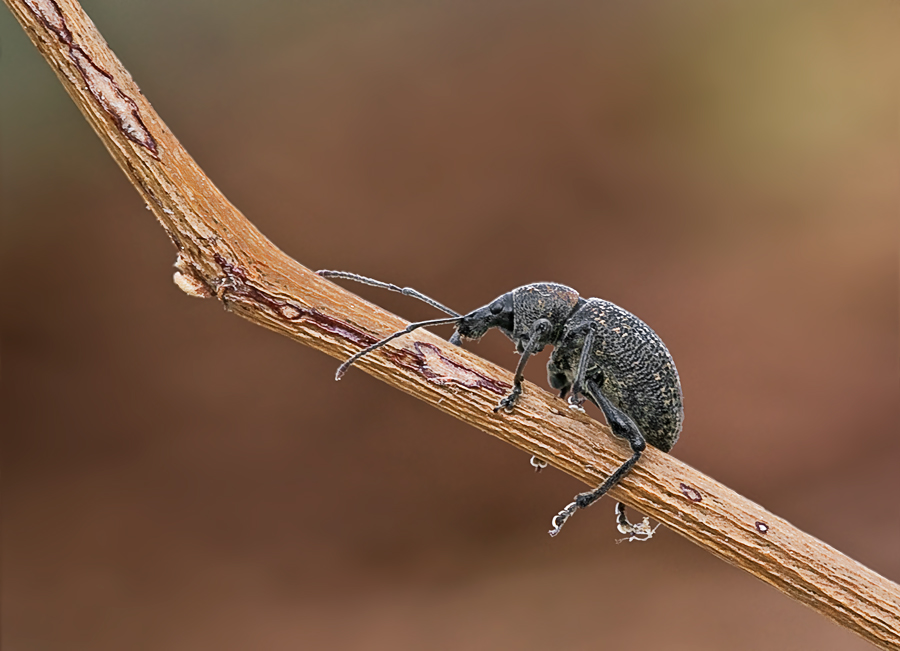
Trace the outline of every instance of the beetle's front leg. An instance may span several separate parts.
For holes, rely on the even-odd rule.
[[[515,373],[513,388],[510,394],[501,400],[494,409],[495,413],[501,410],[511,411],[515,405],[522,392],[522,384],[524,380],[523,371],[526,363],[531,354],[542,349],[543,345],[542,340],[552,329],[552,325],[548,319],[537,319],[533,324],[530,331],[528,341],[523,348]]]

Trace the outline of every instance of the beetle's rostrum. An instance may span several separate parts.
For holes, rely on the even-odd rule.
[[[530,356],[550,345],[554,347],[547,369],[549,384],[577,410],[586,398],[601,409],[614,435],[629,442],[632,455],[595,490],[580,494],[553,519],[550,534],[555,537],[574,512],[595,502],[620,481],[638,461],[647,443],[665,452],[671,450],[678,438],[683,422],[683,399],[680,381],[673,359],[659,336],[639,318],[611,302],[596,298],[584,299],[572,288],[556,283],[535,283],[518,287],[468,314],[461,315],[415,290],[381,282],[352,273],[322,270],[316,273],[323,277],[348,279],[415,297],[450,315],[446,318],[413,323],[351,356],[337,369],[336,380],[357,360],[396,338],[425,326],[455,324],[456,330],[449,342],[459,345],[465,340],[478,340],[492,328],[497,328],[513,341],[520,356],[511,393],[501,400],[493,411],[512,410],[522,392],[523,370]],[[624,518],[624,506],[616,507],[620,530],[629,523]],[[631,525],[637,532],[642,525]]]

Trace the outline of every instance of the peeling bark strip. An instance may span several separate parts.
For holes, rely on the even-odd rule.
[[[217,297],[226,302],[229,297],[248,300],[267,307],[273,314],[290,322],[310,321],[326,332],[333,334],[362,348],[377,342],[376,337],[346,322],[324,314],[314,309],[310,309],[275,297],[251,285],[246,271],[240,267],[229,262],[216,253],[213,257],[226,276],[217,281]]]
[[[54,0],[25,0],[25,3],[29,8],[41,21],[45,26],[56,34],[62,42],[70,46],[72,45],[72,37],[67,27],[60,8]]]
[[[68,53],[87,84],[88,89],[104,109],[113,119],[128,139],[148,149],[155,158],[159,158],[157,144],[145,126],[139,114],[137,106],[131,98],[124,94],[116,84],[111,75],[97,66],[83,49],[76,45],[71,45]]]
[[[157,143],[149,132],[140,116],[138,108],[134,101],[123,92],[110,74],[96,65],[88,54],[79,46],[74,44],[72,36],[58,4],[53,0],[25,0],[25,3],[47,28],[57,36],[68,48],[68,54],[85,81],[89,91],[126,137],[133,142],[147,149],[155,158],[159,159]]]
[[[178,250],[178,284],[193,296],[218,296],[230,312],[343,360],[349,349],[363,347],[407,325],[405,321],[320,277],[276,248],[222,195],[143,98],[130,91],[144,117],[154,126],[155,141],[148,135],[134,105],[119,88],[133,88],[127,74],[75,0],[4,0],[128,177],[148,203]],[[705,549],[762,580],[883,649],[900,651],[900,587],[700,472],[649,446],[627,479],[611,491],[611,497],[655,519]],[[565,402],[529,383],[513,414],[494,414],[490,409],[512,380],[512,374],[422,329],[419,335],[368,360],[360,369],[548,463],[593,487],[598,485],[624,460],[620,445],[604,425],[566,408]],[[145,155],[130,144],[136,141],[152,153],[160,142],[167,153],[164,161]],[[125,121],[96,119],[96,102]],[[113,77],[93,64],[86,51],[110,67]],[[94,89],[85,94],[81,78],[90,79]],[[84,48],[74,49],[73,31]],[[80,76],[70,69],[75,59]]]

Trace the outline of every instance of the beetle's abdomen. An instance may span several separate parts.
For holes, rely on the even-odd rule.
[[[664,451],[670,450],[677,440],[683,421],[683,400],[680,382],[674,362],[667,348],[655,332],[636,316],[612,303],[601,299],[590,298],[568,320],[559,343],[551,358],[550,366],[573,380],[588,328],[593,324],[595,335],[587,369],[586,378],[602,379],[601,391],[615,405],[634,420],[649,443]]]

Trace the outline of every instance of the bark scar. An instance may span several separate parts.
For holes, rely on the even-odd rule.
[[[466,367],[446,357],[438,347],[432,344],[417,341],[413,345],[415,352],[415,362],[419,372],[431,382],[443,386],[453,384],[471,388],[483,388],[498,395],[506,395],[511,386]]]
[[[680,483],[680,489],[683,494],[692,502],[702,502],[702,495],[699,490],[691,486],[684,483]]]

